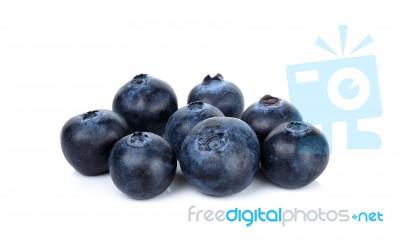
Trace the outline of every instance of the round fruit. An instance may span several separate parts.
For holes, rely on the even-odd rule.
[[[201,101],[215,106],[221,110],[225,116],[230,117],[234,117],[239,118],[243,112],[244,106],[244,99],[243,95],[241,91],[237,86],[230,82],[224,80],[222,74],[218,74],[211,78],[209,74],[204,78],[203,82],[197,85],[193,88],[189,94],[188,99],[188,103],[195,101]]]
[[[165,131],[165,138],[170,144],[176,155],[178,155],[182,144],[185,138],[188,133],[195,125],[204,120],[213,117],[224,117],[223,113],[216,107],[212,105],[198,101],[195,101],[182,108],[181,108],[172,114],[167,123]]]
[[[177,98],[174,91],[170,85],[163,81],[145,74],[141,74],[135,76],[131,81],[122,86],[116,94],[113,101],[113,110],[125,118],[129,125],[132,131],[148,131],[160,135],[164,134],[165,126],[171,114],[177,110]]]
[[[240,118],[247,123],[256,133],[260,143],[260,145],[270,132],[277,126],[285,122],[298,121],[303,121],[302,117],[299,111],[292,105],[286,101],[269,95],[266,95],[257,102],[249,106],[244,112]]]
[[[111,111],[105,110],[95,110],[73,117],[66,122],[61,131],[61,145],[63,153],[67,161],[79,172],[85,175],[96,175],[108,172],[108,160],[110,152],[114,144],[121,138],[130,133],[127,122],[119,115]]]
[[[167,142],[158,135],[148,132],[136,132],[123,138],[116,143],[112,149],[109,160],[110,169],[110,173],[112,180],[119,190],[131,197],[135,199],[147,199],[152,198],[160,194],[166,190],[173,180],[176,172],[177,161],[174,153]]]
[[[267,177],[275,184],[281,187],[292,189],[302,187],[307,185],[314,181],[325,169],[329,160],[329,147],[326,138],[318,129],[313,126],[303,122],[293,122],[289,123],[284,123],[275,128],[266,138],[262,145],[262,150],[261,161],[263,170]]]
[[[180,163],[183,174],[190,184],[194,185],[197,189],[206,194],[217,196],[224,196],[236,193],[242,191],[253,181],[255,174],[259,167],[260,146],[255,133],[247,124],[238,119],[230,117],[214,117],[205,120],[196,125],[187,135],[181,147],[179,158]]]

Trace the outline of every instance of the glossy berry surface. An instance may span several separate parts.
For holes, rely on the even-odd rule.
[[[268,136],[262,144],[262,150],[261,161],[263,170],[267,177],[275,184],[281,187],[291,189],[303,187],[309,184],[322,174],[328,164],[329,158],[329,147],[326,138],[318,129],[313,126],[303,122],[293,122],[289,123],[284,123],[275,128]]]
[[[165,138],[170,144],[172,148],[177,155],[178,156],[182,144],[185,138],[188,133],[195,125],[204,120],[213,117],[224,117],[223,113],[216,107],[212,105],[198,101],[195,101],[182,108],[178,109],[177,111],[172,114],[167,123],[165,131]]]
[[[266,95],[257,102],[249,106],[242,114],[241,119],[247,123],[256,133],[260,143],[260,145],[270,132],[277,126],[285,122],[299,121],[303,120],[301,115],[299,111],[292,105],[286,101],[269,95]]]
[[[243,112],[244,106],[244,98],[242,93],[240,89],[234,84],[225,80],[221,74],[217,74],[216,76],[212,77],[208,75],[204,78],[203,82],[195,86],[190,92],[188,98],[188,103],[195,101],[201,101],[215,106],[221,110],[226,117],[234,117],[239,118]]]
[[[116,112],[125,118],[129,125],[132,131],[148,131],[160,135],[164,134],[165,126],[169,118],[177,109],[177,98],[175,93],[171,86],[165,82],[154,77],[145,74],[141,74],[135,76],[132,80],[121,87],[114,97],[112,108]]]
[[[63,153],[67,161],[79,172],[85,175],[96,175],[108,172],[109,169],[108,162],[109,155],[114,144],[120,139],[129,133],[129,128],[127,122],[119,115],[111,111],[105,110],[95,110],[73,117],[66,122],[61,131],[61,145]]]
[[[224,196],[233,194],[242,191],[253,181],[255,174],[259,167],[260,146],[255,133],[247,124],[238,119],[230,117],[214,117],[205,120],[196,125],[188,134],[185,139],[181,148],[179,157],[182,173],[190,184],[194,185],[197,189],[206,194],[217,196]]]
[[[111,152],[109,160],[110,169],[110,173],[112,180],[118,189],[127,195],[135,199],[147,199],[152,198],[160,194],[166,190],[173,180],[176,172],[177,161],[174,153],[167,142],[158,135],[148,132],[136,132],[123,138],[116,143]]]

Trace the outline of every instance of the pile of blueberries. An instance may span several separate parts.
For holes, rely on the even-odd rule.
[[[240,192],[250,185],[260,167],[270,181],[278,186],[291,189],[306,186],[316,179],[325,169],[329,160],[329,146],[323,134],[313,126],[304,122],[298,110],[286,101],[269,95],[264,96],[244,111],[244,100],[241,90],[234,84],[224,80],[223,75],[207,76],[189,92],[187,105],[178,109],[177,98],[171,86],[165,82],[146,74],[140,74],[120,88],[113,99],[112,110],[96,110],[75,116],[67,121],[61,130],[61,147],[66,160],[81,174],[91,176],[110,172],[112,180],[118,189],[134,199],[147,199],[157,196],[166,190],[174,179],[178,160],[184,176],[189,183],[205,194],[216,196],[225,196]]]

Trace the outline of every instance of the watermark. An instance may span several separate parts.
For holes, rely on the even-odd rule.
[[[360,212],[354,213],[347,209],[333,209],[325,210],[321,208],[305,210],[296,208],[290,209],[277,208],[271,209],[258,208],[256,209],[241,209],[236,207],[224,210],[220,209],[215,210],[198,208],[195,204],[188,208],[188,222],[235,222],[244,224],[247,228],[257,223],[279,223],[282,227],[286,227],[290,223],[304,222],[302,223],[317,222],[383,222],[383,214],[379,211]]]
[[[317,38],[315,44],[326,51],[342,58],[330,60],[297,64],[287,66],[287,76],[290,100],[302,113],[305,120],[313,124],[318,124],[322,126],[322,130],[326,137],[331,147],[332,145],[332,124],[336,122],[347,121],[347,149],[379,149],[381,145],[381,140],[378,134],[374,132],[358,130],[358,120],[368,118],[372,118],[381,116],[382,112],[376,61],[375,57],[372,55],[352,57],[353,53],[357,52],[372,42],[372,37],[368,35],[356,45],[348,50],[346,46],[348,25],[340,25],[339,32],[341,48],[340,53],[334,50],[321,38]]]

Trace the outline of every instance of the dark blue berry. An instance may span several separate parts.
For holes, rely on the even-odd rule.
[[[240,89],[235,85],[231,82],[225,81],[221,74],[217,74],[216,76],[212,77],[208,75],[204,78],[203,82],[195,86],[190,92],[188,98],[188,103],[195,101],[201,101],[215,106],[221,110],[225,116],[230,117],[234,117],[239,118],[243,112],[244,106],[244,98],[242,93]]]
[[[129,128],[127,122],[119,114],[106,110],[95,110],[74,117],[68,120],[63,127],[61,133],[61,145],[63,153],[67,161],[79,172],[85,175],[96,175],[108,172],[108,160],[111,149],[117,141],[129,133]]]
[[[204,120],[213,117],[224,117],[223,113],[216,107],[199,101],[195,101],[182,108],[181,108],[172,114],[167,123],[165,133],[165,138],[170,144],[175,153],[178,155],[182,144],[185,138],[188,133],[195,125]]]
[[[174,152],[170,147],[167,141],[155,134],[148,132],[136,132],[123,138],[116,143],[112,149],[109,160],[111,178],[119,190],[131,197],[135,199],[147,199],[155,197],[165,191],[172,182],[174,178],[176,170],[177,162]]]
[[[249,106],[244,112],[240,118],[247,123],[256,133],[260,143],[260,145],[270,132],[277,126],[285,122],[298,121],[303,121],[302,117],[299,111],[292,105],[286,101],[269,95],[266,95],[257,102]]]
[[[132,131],[148,131],[160,135],[164,134],[165,126],[171,114],[177,110],[177,98],[174,91],[170,85],[163,81],[146,74],[135,75],[135,77],[119,89],[114,98],[113,103],[113,110],[125,118],[129,125]]]
[[[314,181],[325,169],[329,160],[329,147],[326,139],[322,133],[318,129],[311,125],[303,122],[292,122],[290,123],[284,123],[275,128],[266,138],[262,145],[262,154],[261,159],[263,170],[268,178],[275,184],[281,187],[290,189],[302,187],[307,185]]]
[[[181,148],[179,158],[182,172],[190,184],[194,185],[197,189],[206,194],[217,196],[224,196],[236,193],[242,191],[253,181],[255,174],[259,167],[260,147],[255,133],[247,124],[238,119],[230,117],[214,117],[205,120],[196,125],[188,134],[185,139]]]

